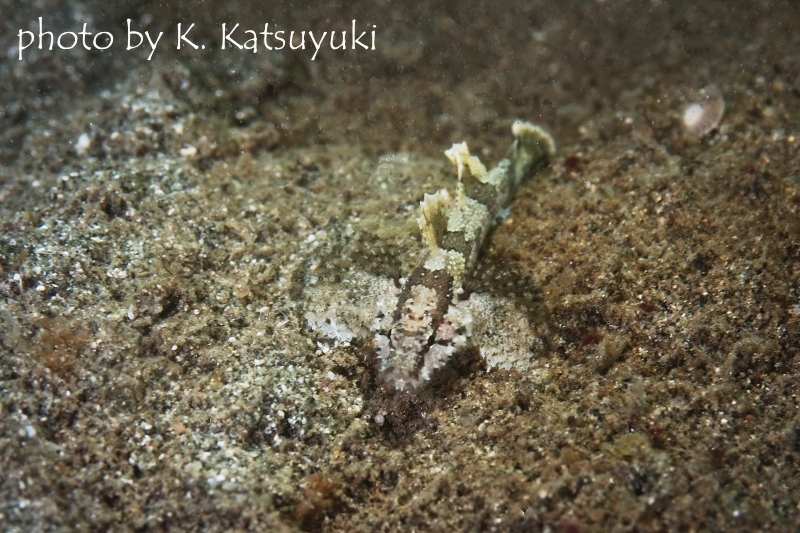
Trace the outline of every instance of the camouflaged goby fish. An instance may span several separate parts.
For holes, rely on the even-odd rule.
[[[421,215],[417,220],[428,247],[415,269],[406,279],[397,296],[393,313],[381,320],[375,320],[374,341],[384,380],[399,390],[420,386],[456,352],[479,343],[480,334],[486,327],[486,322],[475,317],[492,305],[476,299],[461,300],[463,281],[468,272],[475,267],[482,246],[495,218],[510,202],[517,187],[538,169],[547,164],[556,149],[552,137],[541,128],[528,122],[516,121],[512,127],[514,141],[505,158],[489,172],[476,156],[471,155],[465,143],[456,144],[444,153],[456,167],[459,181],[454,199],[444,189],[432,195],[426,194],[421,204]],[[504,366],[507,355],[500,355],[482,347],[482,354],[490,365]]]

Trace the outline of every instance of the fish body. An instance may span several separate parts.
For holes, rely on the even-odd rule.
[[[406,279],[397,298],[397,303],[389,320],[376,321],[374,341],[382,375],[387,383],[401,390],[417,387],[429,379],[434,371],[444,365],[453,354],[476,343],[481,324],[476,318],[476,306],[484,304],[472,300],[462,301],[464,277],[476,266],[480,252],[495,218],[511,201],[518,186],[546,164],[555,152],[555,141],[541,128],[528,122],[516,121],[512,127],[514,141],[506,156],[498,165],[488,172],[477,156],[471,155],[465,142],[456,144],[444,153],[456,168],[459,181],[454,199],[444,189],[432,195],[426,194],[421,204],[421,215],[417,220],[427,247],[416,267]]]

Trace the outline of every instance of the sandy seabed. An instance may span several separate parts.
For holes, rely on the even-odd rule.
[[[0,529],[11,532],[46,531],[795,531],[800,525],[800,177],[800,5],[790,2],[476,2],[467,7],[436,1],[351,8],[328,3],[291,9],[243,2],[222,7],[212,2],[2,2],[0,35],[9,53],[0,62],[0,485]],[[397,279],[412,269],[423,245],[415,221],[422,194],[455,186],[455,175],[441,152],[462,140],[490,166],[502,158],[516,118],[538,122],[555,136],[560,148],[550,167],[524,186],[484,251],[482,269],[504,273],[483,286],[489,295],[536,294],[538,327],[547,332],[528,372],[488,369],[475,350],[454,358],[430,384],[410,394],[387,390],[382,383],[369,336],[338,344],[311,332],[304,315],[311,299],[344,293],[350,269],[328,267],[327,293],[310,291],[312,259]],[[85,20],[123,35],[126,18],[172,39],[176,22],[196,22],[205,50],[190,54],[163,48],[154,53],[36,50],[16,62],[17,30],[33,26],[44,12],[53,32],[73,31]],[[219,22],[239,22],[259,31],[269,21],[291,28],[349,30],[353,19],[376,27],[376,51],[266,51],[219,50]],[[719,92],[726,104],[721,122],[704,136],[685,129],[685,107],[702,100],[704,87]]]

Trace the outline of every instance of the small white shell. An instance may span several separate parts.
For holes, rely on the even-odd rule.
[[[725,103],[721,93],[716,87],[712,86],[705,88],[700,91],[700,100],[687,105],[684,109],[682,117],[683,125],[687,132],[694,136],[701,137],[716,129],[724,115]]]

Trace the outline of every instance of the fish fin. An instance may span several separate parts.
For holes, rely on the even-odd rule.
[[[527,121],[517,120],[512,124],[512,134],[516,138],[509,155],[513,165],[515,179],[519,181],[539,167],[545,166],[556,152],[556,144],[552,136],[540,127]]]
[[[466,198],[464,183],[475,181],[480,181],[487,173],[487,169],[477,156],[472,155],[469,150],[465,141],[460,143],[456,143],[449,149],[444,152],[446,156],[456,168],[459,181],[457,193],[457,201],[458,205],[462,205]]]
[[[550,313],[543,296],[541,288],[531,278],[527,273],[523,272],[507,263],[499,263],[496,259],[484,258],[469,272],[464,281],[464,294],[468,295],[474,292],[487,293],[493,296],[506,298],[529,317],[531,323],[541,324],[550,321]]]
[[[450,197],[446,190],[441,190],[434,194],[425,194],[423,199],[420,203],[421,214],[417,219],[422,234],[431,250],[437,250],[441,244],[444,235],[447,230],[449,214],[448,209],[451,202]]]

